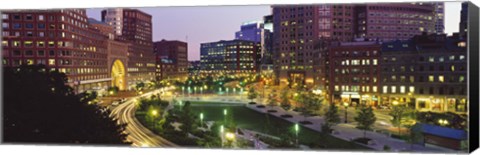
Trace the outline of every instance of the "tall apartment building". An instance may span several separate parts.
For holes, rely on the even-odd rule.
[[[240,40],[227,40],[229,41],[222,40],[222,41],[207,43],[202,43],[201,46],[200,60],[201,66],[201,72],[205,74],[216,73],[250,73],[258,71],[260,56],[260,44],[256,42],[252,41]]]
[[[128,50],[128,59],[127,78],[130,80],[127,84],[129,88],[138,82],[151,81],[155,80],[155,57],[153,52],[152,29],[152,16],[137,9],[107,9],[102,11],[102,21],[114,27],[114,29],[116,36],[116,40],[132,43]]]
[[[187,76],[188,72],[187,67],[188,69],[188,46],[186,42],[161,40],[161,41],[154,42],[154,51],[156,58],[157,72],[157,81],[165,78],[182,78]],[[169,60],[169,64],[173,65],[173,69],[169,70],[161,69],[162,64],[164,64],[165,60]],[[159,77],[158,75],[163,75]],[[159,70],[161,73],[159,74]]]
[[[382,68],[381,75],[381,80],[382,88],[378,90],[382,92],[381,104],[391,104],[395,102],[402,104],[406,104],[411,107],[421,111],[435,111],[444,112],[446,111],[463,113],[467,111],[467,105],[466,101],[467,97],[467,53],[465,40],[453,37],[446,37],[446,35],[433,35],[423,35],[417,36],[411,40],[387,42],[382,44],[382,58],[380,62]]]
[[[273,6],[273,19],[274,39],[273,43],[274,47],[273,52],[274,68],[274,72],[281,82],[287,83],[292,82],[304,85],[319,85],[322,87],[327,86],[328,81],[325,77],[328,71],[325,70],[326,59],[328,56],[326,40],[348,41],[353,38],[353,6],[349,5],[309,5],[307,6]]]
[[[324,87],[328,86],[330,81],[328,76],[330,72],[328,50],[330,43],[327,42],[338,41],[347,42],[359,37],[374,41],[403,40],[407,40],[415,35],[421,34],[424,32],[431,33],[435,33],[434,5],[430,3],[399,3],[397,4],[366,4],[358,5],[340,4],[310,5],[306,6],[300,5],[272,6],[273,10],[274,46],[273,52],[274,62],[274,71],[280,81],[286,82],[291,81],[302,84],[309,85],[320,85],[320,87]]]
[[[79,92],[86,90],[96,90],[110,86],[111,79],[107,61],[108,54],[106,41],[107,37],[89,25],[85,9],[63,9],[61,10],[30,10],[8,11],[2,12],[2,45],[3,65],[8,66],[12,66],[42,64],[53,70],[58,70],[66,74],[68,78],[68,83],[72,86]]]
[[[381,53],[381,44],[376,41],[357,41],[353,42],[334,42],[329,49],[330,71],[329,82],[329,98],[333,98],[332,103],[342,104],[347,103],[355,106],[362,104],[370,105],[374,106],[378,105],[380,90],[379,92],[380,84],[379,80],[380,76],[380,68],[379,61]]]

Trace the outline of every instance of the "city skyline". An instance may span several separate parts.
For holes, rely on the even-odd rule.
[[[183,41],[188,43],[188,61],[200,60],[200,43],[214,42],[222,40],[231,40],[235,38],[235,32],[239,31],[242,23],[250,21],[261,21],[265,15],[271,14],[271,9],[270,5],[254,5],[252,6],[220,6],[176,7],[155,7],[135,8],[152,15],[153,31],[153,41],[159,41],[163,39],[168,40],[176,40]],[[455,24],[445,24],[445,32],[449,35],[459,30],[461,2],[445,2],[445,23],[457,23]],[[101,19],[101,11],[105,8],[96,8],[94,9],[87,9],[87,17],[99,20]],[[186,30],[185,32],[171,31],[173,30]],[[244,10],[250,10],[247,12],[237,13]],[[195,26],[190,26],[196,23],[202,23]],[[220,23],[216,23],[216,21],[223,21]],[[218,28],[220,24],[222,28]],[[160,23],[167,23],[165,24],[158,24]]]

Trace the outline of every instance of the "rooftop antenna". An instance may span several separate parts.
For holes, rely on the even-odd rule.
[[[185,40],[185,42],[188,42],[188,35],[186,35]]]

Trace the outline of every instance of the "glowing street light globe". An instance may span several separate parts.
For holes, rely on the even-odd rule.
[[[158,111],[156,110],[154,110],[150,113],[154,116],[156,116],[158,113]]]
[[[225,137],[226,139],[231,141],[235,140],[235,134],[229,132],[227,133],[226,133]]]

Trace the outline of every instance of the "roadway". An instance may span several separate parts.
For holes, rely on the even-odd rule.
[[[117,120],[119,124],[126,124],[125,133],[128,134],[127,139],[128,141],[132,142],[132,146],[143,147],[179,147],[179,146],[159,136],[151,131],[145,127],[136,119],[135,115],[136,107],[136,103],[139,98],[149,96],[155,93],[159,93],[159,89],[155,91],[149,92],[142,95],[130,98],[125,102],[113,108],[111,115],[113,117]]]

